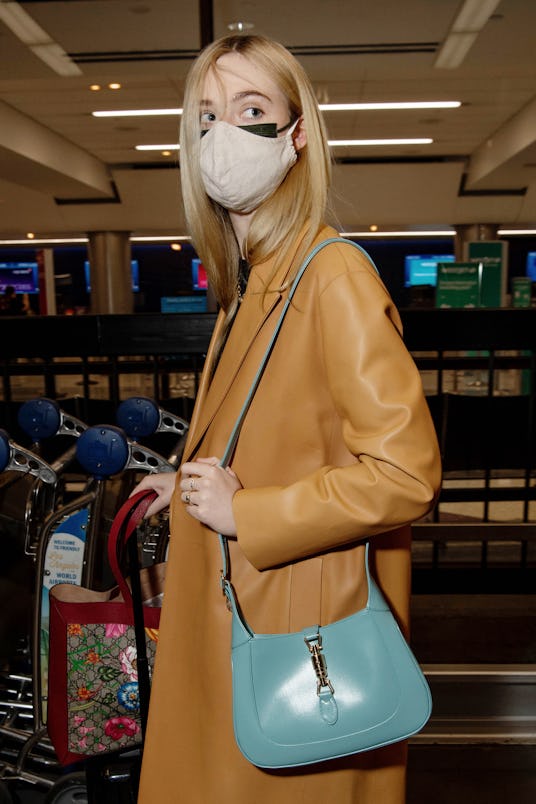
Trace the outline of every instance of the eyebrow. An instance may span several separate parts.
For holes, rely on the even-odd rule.
[[[237,93],[232,97],[231,102],[235,102],[243,100],[252,97],[256,97],[261,98],[265,100],[270,103],[272,103],[272,99],[268,96],[260,91],[251,89],[252,90],[245,90],[241,92]],[[210,107],[214,103],[209,99],[202,99],[200,102],[200,106]]]
[[[259,97],[264,99],[269,102],[272,102],[270,97],[263,93],[257,90],[245,90],[234,95],[232,99],[233,101],[237,101],[245,99],[249,97]]]

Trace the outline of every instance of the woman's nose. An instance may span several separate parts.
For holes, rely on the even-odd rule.
[[[224,122],[231,124],[234,124],[234,121],[232,112],[230,109],[226,109],[223,113],[219,119]]]

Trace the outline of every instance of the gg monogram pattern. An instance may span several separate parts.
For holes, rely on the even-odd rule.
[[[69,750],[81,754],[92,755],[96,753],[113,751],[133,746],[141,741],[138,679],[134,627],[123,624],[78,624],[72,623],[67,626],[67,678]],[[146,628],[147,655],[151,671],[153,666],[158,636],[158,630]]]

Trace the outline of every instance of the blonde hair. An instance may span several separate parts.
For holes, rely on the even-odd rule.
[[[206,77],[221,56],[233,52],[240,53],[269,75],[287,99],[292,120],[303,118],[308,144],[300,150],[298,159],[274,194],[256,211],[252,219],[245,248],[247,258],[252,266],[277,255],[272,276],[268,278],[267,291],[284,258],[286,250],[307,223],[308,229],[295,265],[296,270],[322,225],[326,211],[328,190],[331,177],[331,165],[326,133],[310,81],[299,62],[281,45],[262,36],[244,35],[225,37],[214,42],[202,51],[191,68],[186,84],[180,139],[180,167],[183,199],[187,221],[194,245],[207,271],[210,284],[220,305],[231,316],[237,304],[237,283],[240,249],[227,211],[205,194],[199,163],[200,143],[200,103]]]

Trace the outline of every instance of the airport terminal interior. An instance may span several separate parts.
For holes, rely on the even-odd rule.
[[[62,768],[46,733],[48,592],[52,582],[49,549],[65,516],[89,511],[92,524],[73,582],[106,589],[109,571],[96,560],[116,509],[140,477],[159,468],[177,470],[217,310],[204,267],[190,240],[181,200],[179,134],[186,74],[202,47],[231,32],[263,34],[284,44],[309,73],[327,128],[333,165],[330,223],[369,252],[402,318],[405,342],[419,369],[444,460],[442,488],[434,511],[412,526],[411,645],[432,690],[433,712],[426,726],[409,740],[407,804],[532,804],[536,799],[536,32],[536,4],[531,0],[185,0],[0,0],[0,680],[0,804],[59,804],[133,801],[140,750]],[[169,519],[162,513],[139,528],[139,554],[147,565],[165,558]],[[121,443],[121,457],[99,473],[78,444],[97,427]],[[143,433],[131,426],[134,407],[151,423]]]

